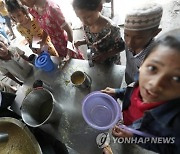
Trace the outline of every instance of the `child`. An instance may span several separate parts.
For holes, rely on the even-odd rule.
[[[149,52],[139,70],[139,80],[133,87],[128,87],[126,90],[122,89],[117,89],[107,88],[101,91],[112,95],[116,94],[121,99],[123,99],[123,116],[124,124],[131,125],[135,128],[153,135],[157,137],[175,137],[175,142],[171,144],[155,144],[148,142],[145,144],[140,144],[140,146],[158,153],[168,154],[171,153],[180,153],[180,131],[180,104],[179,106],[180,98],[180,37],[180,29],[174,36],[170,36],[171,33],[169,33],[154,44],[154,46],[150,52]],[[119,127],[115,126],[112,131],[113,135],[117,137],[133,137],[131,136],[140,137],[121,129]]]
[[[149,51],[154,42],[153,38],[161,31],[161,28],[158,28],[159,26],[162,15],[162,11],[163,11],[162,7],[158,4],[152,3],[145,3],[147,4],[142,4],[140,7],[139,5],[128,12],[125,18],[124,29],[124,37],[126,48],[126,65],[125,76],[125,80],[127,84],[134,82],[134,77],[138,70],[145,56]]]
[[[0,13],[3,17],[5,20],[6,24],[10,31],[13,37],[11,38],[13,39],[17,38],[16,37],[12,29],[11,19],[10,18],[7,10],[5,6],[4,0],[0,0]]]
[[[22,85],[22,81],[26,81],[25,80],[28,76],[32,69],[32,65],[27,62],[27,58],[24,54],[24,52],[19,49],[19,48],[11,46],[7,47],[7,45],[3,42],[0,39],[0,70],[3,74],[7,76],[19,84]],[[18,79],[15,78],[17,77]],[[20,81],[18,80],[22,80]]]
[[[32,1],[26,0],[20,0],[22,4],[27,6],[30,8],[29,11],[35,18],[39,23],[42,29],[49,35],[54,46],[60,57],[66,57],[68,53],[68,55],[73,58],[83,59],[83,57],[79,50],[78,51],[77,53],[74,52],[67,49],[67,43],[68,39],[71,43],[73,40],[73,33],[71,28],[65,20],[65,19],[61,11],[59,6],[52,1],[50,0],[30,0]],[[43,39],[41,45],[44,44],[44,40],[45,40],[47,36],[44,32],[43,34]],[[66,35],[65,33],[66,31]]]
[[[29,46],[35,54],[40,54],[41,50],[39,49],[33,48],[32,44],[33,40],[33,37],[42,38],[43,31],[44,30],[40,28],[36,20],[33,19],[35,18],[31,18],[24,8],[18,4],[19,3],[15,0],[6,0],[6,3],[8,11],[10,15],[15,22],[18,23],[17,26],[17,30],[25,37],[29,44]],[[48,36],[45,42],[46,45],[48,45],[48,49],[49,53],[53,56],[58,56],[58,54],[51,42],[50,38]]]
[[[72,4],[76,14],[80,19],[84,25],[85,39],[80,41],[75,42],[74,45],[77,47],[84,44],[87,44],[88,48],[92,49],[91,50],[92,58],[94,62],[101,63],[105,62],[109,63],[114,62],[119,63],[120,61],[120,52],[125,49],[124,48],[124,43],[121,37],[120,32],[120,28],[112,24],[112,22],[108,19],[101,15],[102,5],[102,1],[100,0],[90,0],[92,1],[86,0],[73,0]]]

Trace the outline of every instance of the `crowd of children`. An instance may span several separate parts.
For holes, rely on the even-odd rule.
[[[85,58],[77,47],[86,44],[91,52],[92,61],[95,63],[109,64],[113,63],[120,64],[120,52],[125,50],[126,56],[126,61],[125,80],[128,86],[125,88],[116,89],[108,87],[101,91],[121,99],[122,101],[123,122],[124,124],[157,137],[174,137],[176,141],[172,144],[139,144],[140,146],[158,153],[166,154],[173,153],[180,153],[180,135],[179,131],[180,127],[180,107],[179,103],[180,99],[180,30],[170,32],[157,39],[155,37],[163,30],[159,27],[163,11],[162,5],[151,3],[136,7],[129,11],[126,15],[124,25],[124,41],[121,37],[120,27],[114,24],[111,20],[103,16],[101,12],[104,0],[73,0],[72,5],[75,13],[83,24],[84,36],[84,40],[74,40],[72,29],[65,19],[60,7],[51,0],[4,0],[0,0],[0,8],[2,3],[8,12],[4,15],[0,12],[5,17],[11,18],[16,24],[17,29],[21,35],[25,37],[28,42],[31,49],[35,54],[40,54],[42,46],[48,46],[48,50],[51,55],[63,58],[67,57],[81,59]],[[19,84],[22,85],[31,72],[33,67],[25,53],[18,48],[6,42],[1,34],[0,36],[0,70],[2,74],[7,76]],[[18,118],[14,113],[7,111],[7,107],[11,104],[15,97],[14,91],[5,91],[4,87],[9,87],[5,85],[1,84],[1,90],[0,115],[5,116],[10,116]],[[124,130],[115,125],[112,131],[112,135],[116,137],[141,137]],[[40,49],[33,48],[32,42],[35,37],[40,38]],[[68,41],[73,42],[77,52],[67,49],[67,45]],[[102,153],[109,154],[110,152],[104,149]],[[14,35],[13,31],[10,32]]]
[[[175,140],[173,144],[167,144],[165,143],[161,144],[143,143],[138,145],[158,153],[166,154],[171,153],[180,153],[179,143],[180,145],[180,135],[179,131],[180,127],[179,123],[180,119],[179,105],[180,97],[180,63],[178,59],[180,58],[180,30],[176,30],[175,33],[171,31],[161,38],[159,40],[155,41],[154,45],[150,51],[146,56],[139,70],[139,76],[137,82],[132,85],[122,89],[114,89],[108,87],[101,91],[113,95],[123,100],[123,118],[124,124],[129,125],[135,128],[153,135],[156,137],[173,137]],[[116,126],[112,130],[112,134],[116,137],[141,137],[136,135],[122,129]],[[110,153],[107,151],[103,151],[107,154]]]

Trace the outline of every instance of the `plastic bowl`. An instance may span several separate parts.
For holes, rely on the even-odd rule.
[[[95,129],[100,130],[106,130],[113,127],[121,117],[121,111],[120,106],[114,98],[107,94],[99,92],[93,92],[86,96],[82,103],[82,114],[84,119],[87,123],[87,124]]]

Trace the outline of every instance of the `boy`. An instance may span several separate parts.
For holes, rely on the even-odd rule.
[[[124,37],[126,48],[126,65],[125,76],[125,80],[127,84],[134,82],[134,77],[138,70],[145,56],[149,51],[154,41],[153,40],[156,35],[161,31],[161,28],[158,28],[161,20],[163,10],[161,6],[158,4],[152,3],[154,4],[144,4],[133,9],[126,15],[124,27]]]

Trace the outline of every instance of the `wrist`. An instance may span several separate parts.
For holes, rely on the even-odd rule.
[[[81,46],[82,45],[86,44],[86,40],[82,40],[81,42]]]

